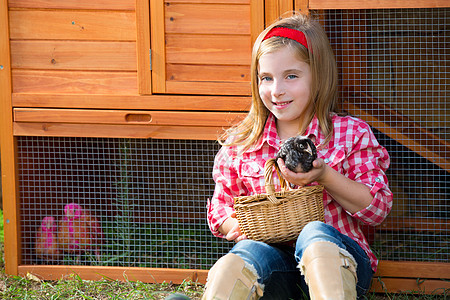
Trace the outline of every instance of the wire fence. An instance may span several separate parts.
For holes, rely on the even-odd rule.
[[[388,174],[390,186],[394,193],[394,207],[389,217],[382,226],[366,230],[373,247],[380,259],[403,260],[436,261],[449,262],[449,201],[450,197],[449,184],[450,159],[449,155],[450,125],[449,106],[450,74],[450,8],[437,9],[390,9],[368,10],[334,10],[313,13],[322,19],[336,56],[340,74],[342,109],[367,121],[372,126],[380,143],[386,146],[391,156],[391,164]]]
[[[18,142],[19,153],[22,227],[22,263],[46,263],[67,264],[207,269],[222,255],[230,249],[230,243],[212,236],[206,223],[206,205],[208,197],[212,196],[214,186],[211,173],[214,156],[219,146],[211,141],[136,139],[60,138],[36,137],[19,137]],[[63,228],[71,225],[72,236],[78,237],[79,231],[87,236],[85,244],[80,242],[78,249],[66,249],[57,255],[38,255],[36,234],[43,218],[52,215],[60,226],[57,231],[61,241],[68,231]],[[77,203],[101,224],[101,240],[90,230],[92,222],[67,224],[65,206],[71,203]]]

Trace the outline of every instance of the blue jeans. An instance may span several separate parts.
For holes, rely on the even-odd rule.
[[[254,266],[259,277],[258,282],[264,285],[264,296],[260,299],[309,299],[308,288],[302,275],[297,267],[304,251],[310,244],[320,241],[327,241],[335,243],[339,247],[348,251],[355,259],[357,263],[357,292],[359,297],[365,294],[369,288],[373,274],[368,256],[357,243],[331,226],[319,221],[315,221],[306,225],[298,237],[295,247],[281,244],[267,244],[260,242],[249,240],[244,240],[237,243],[230,252],[239,256],[250,265]]]

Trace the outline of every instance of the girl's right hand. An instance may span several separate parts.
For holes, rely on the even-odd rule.
[[[231,229],[228,232],[225,237],[228,241],[233,241],[238,242],[242,240],[247,239],[246,235],[242,234],[242,233],[239,226],[238,221],[236,218],[236,214],[234,213],[224,222],[227,222],[227,227]]]

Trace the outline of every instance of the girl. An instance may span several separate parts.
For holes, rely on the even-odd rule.
[[[226,132],[220,150],[215,159],[213,175],[216,185],[214,195],[208,206],[208,222],[213,235],[237,242],[230,252],[216,262],[209,272],[204,299],[297,299],[307,294],[314,299],[354,299],[361,296],[368,290],[377,262],[360,227],[361,224],[378,225],[385,219],[392,205],[392,196],[385,173],[389,163],[388,153],[376,140],[369,126],[359,119],[334,113],[337,102],[337,70],[335,60],[326,35],[319,23],[304,15],[295,15],[275,23],[262,32],[255,42],[252,55],[252,105],[247,117],[240,123]],[[282,141],[299,134],[309,137],[317,147],[318,157],[313,163],[313,169],[307,173],[295,173],[287,169],[282,160],[277,160],[283,176],[291,183],[300,187],[311,184],[320,184],[324,186],[324,206],[325,222],[312,222],[305,226],[297,240],[287,244],[267,244],[246,239],[240,230],[233,206],[233,197],[265,193],[263,168],[265,161],[276,156]]]

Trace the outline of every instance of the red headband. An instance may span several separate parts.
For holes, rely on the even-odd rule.
[[[304,33],[295,29],[288,28],[284,27],[276,27],[271,29],[263,39],[263,41],[267,39],[275,36],[288,38],[292,40],[296,41],[308,49],[309,49],[308,46],[306,38]]]

